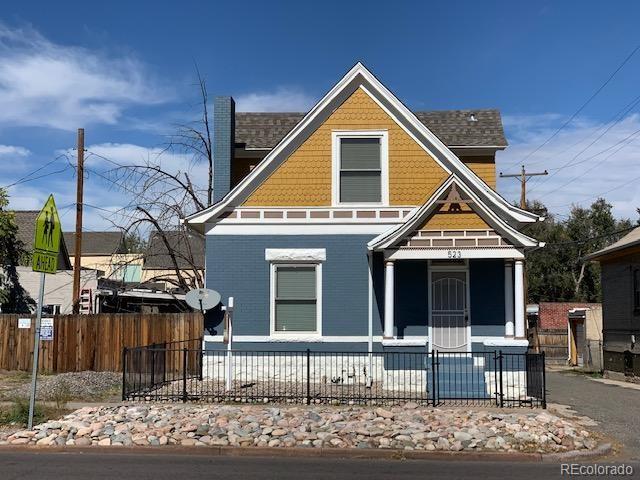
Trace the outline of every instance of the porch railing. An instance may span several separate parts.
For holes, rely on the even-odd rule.
[[[335,404],[391,404],[414,402],[423,405],[460,405],[529,406],[546,408],[545,354],[527,353],[506,353],[499,351],[466,353],[418,352],[372,352],[262,351],[224,351],[166,345],[150,345],[123,350],[123,400],[160,401],[324,403]]]

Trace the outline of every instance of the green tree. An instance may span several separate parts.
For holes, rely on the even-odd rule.
[[[0,310],[4,313],[29,313],[35,304],[19,282],[17,266],[28,261],[28,255],[22,243],[18,240],[17,235],[18,228],[15,222],[14,213],[7,210],[8,198],[5,190],[0,189],[0,306]]]
[[[552,301],[600,301],[601,290],[600,283],[600,273],[598,264],[582,261],[584,256],[617,240],[625,233],[615,233],[633,226],[629,219],[618,220],[613,216],[612,205],[600,198],[586,208],[574,206],[566,220],[560,221],[539,202],[534,202],[528,206],[530,210],[546,217],[544,221],[532,225],[526,230],[527,234],[547,244],[545,247],[531,252],[527,260],[527,273],[529,302]]]

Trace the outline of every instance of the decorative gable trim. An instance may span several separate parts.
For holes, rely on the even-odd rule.
[[[519,232],[499,217],[494,211],[487,207],[477,195],[454,175],[451,175],[437,190],[428,201],[411,215],[402,223],[390,229],[367,243],[370,250],[382,250],[397,247],[402,241],[411,237],[415,231],[419,229],[443,202],[448,204],[452,199],[460,199],[471,206],[472,210],[477,214],[501,236],[509,241],[511,245],[518,247],[535,247],[540,246],[538,241]]]
[[[260,164],[218,203],[182,220],[189,225],[201,225],[216,218],[224,210],[238,205],[246,198],[285,161],[288,156],[296,150],[301,142],[308,137],[331,112],[333,107],[342,103],[358,88],[362,88],[420,145],[432,155],[433,159],[443,167],[447,173],[455,173],[480,195],[492,204],[505,220],[518,223],[528,223],[540,220],[539,216],[514,207],[493,190],[474,173],[447,147],[401,102],[370,72],[359,61],[302,119],[263,160]]]

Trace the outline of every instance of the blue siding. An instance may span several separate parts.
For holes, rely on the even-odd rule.
[[[504,336],[504,325],[505,321],[504,310],[504,263],[502,259],[485,259],[480,260],[471,260],[469,276],[470,286],[471,335],[484,336]]]
[[[207,287],[219,291],[225,301],[230,295],[235,298],[234,335],[269,335],[269,264],[265,259],[265,248],[325,248],[327,257],[322,267],[323,323],[323,335],[368,335],[368,267],[366,243],[374,236],[370,235],[333,235],[329,236],[311,235],[290,236],[286,235],[269,235],[234,236],[207,236],[206,247]],[[222,330],[213,326],[219,334]]]
[[[395,267],[395,287],[394,291],[395,299],[394,319],[396,325],[395,332],[398,337],[413,336],[426,336],[428,332],[428,262],[408,260],[396,262]]]

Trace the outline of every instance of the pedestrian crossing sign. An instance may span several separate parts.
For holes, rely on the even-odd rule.
[[[33,271],[55,274],[57,270],[57,263],[60,246],[61,236],[61,226],[59,217],[53,195],[50,195],[42,210],[41,210],[36,219],[34,244],[32,264]]]

